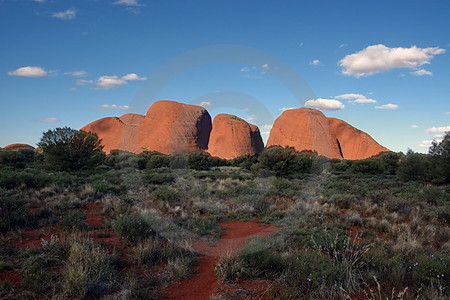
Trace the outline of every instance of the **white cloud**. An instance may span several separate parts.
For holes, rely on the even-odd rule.
[[[417,68],[425,64],[429,64],[431,60],[434,56],[445,52],[445,50],[437,47],[421,48],[414,46],[407,48],[400,47],[390,48],[381,44],[376,45],[372,45],[356,53],[345,56],[338,64],[343,68],[342,73],[346,75],[352,75],[357,77],[371,75],[371,74],[386,71],[395,68]]]
[[[446,114],[450,115],[450,112],[444,112],[444,114]]]
[[[285,112],[284,111],[288,110],[295,109],[294,107],[283,107],[278,110]]]
[[[352,102],[357,103],[364,103],[362,104],[371,103],[377,103],[377,100],[368,98],[359,98],[355,100]]]
[[[267,73],[265,72],[269,71],[270,67],[269,64],[266,63],[266,64],[261,65],[261,69],[262,73]]]
[[[273,125],[271,124],[265,124],[261,126],[263,127],[262,128],[265,130],[260,133],[263,135],[269,135],[270,133],[271,128],[272,130]]]
[[[343,48],[348,46],[348,44],[342,43],[344,44],[340,44],[339,47],[339,48]]]
[[[207,101],[203,101],[199,103],[199,106],[201,106],[205,108],[209,107],[209,105],[210,107],[212,103]]]
[[[433,74],[433,73],[427,70],[423,69],[418,69],[420,70],[417,70],[410,73],[417,76],[423,76],[427,75],[428,76],[432,76]]]
[[[119,5],[134,6],[142,6],[142,4],[141,4],[136,0],[116,0],[118,1],[114,2],[115,5]]]
[[[425,130],[426,133],[440,133],[449,132],[450,130],[450,126],[444,126],[440,127],[432,127]]]
[[[101,76],[95,83],[95,85],[99,86],[99,87],[107,89],[126,84],[126,80],[123,79],[118,77],[119,76]]]
[[[423,140],[418,146],[422,148],[427,148],[431,147],[433,140]]]
[[[439,139],[441,140],[446,136],[444,134],[436,134],[438,135],[433,135],[434,140],[435,139]]]
[[[48,75],[48,72],[43,69],[39,67],[31,66],[25,66],[27,67],[22,67],[17,69],[13,71],[8,72],[8,75],[14,76],[33,77],[43,77]]]
[[[94,82],[93,80],[89,80],[79,79],[81,80],[77,80],[76,84],[78,85],[82,85],[93,84]]]
[[[250,70],[250,68],[246,66],[242,68],[239,70],[242,72],[249,72]]]
[[[109,105],[111,104],[104,104],[99,106],[100,108],[111,109],[127,110],[131,107],[125,105],[123,106],[113,104]]]
[[[247,121],[253,121],[257,119],[256,115],[252,114],[251,114],[246,118],[244,119]]]
[[[102,89],[108,89],[119,86],[127,84],[128,81],[145,80],[146,80],[146,77],[141,77],[135,73],[130,73],[120,77],[116,75],[108,76],[102,76],[100,77],[96,80],[86,80],[82,79],[77,81],[77,85],[85,85],[92,84],[97,86]]]
[[[33,0],[36,2],[42,3],[46,1],[47,0]]]
[[[368,98],[365,96],[361,94],[351,93],[347,93],[349,94],[344,94],[336,96],[333,98],[340,99],[349,100],[349,102],[356,103],[366,104],[367,103],[377,103],[377,100]]]
[[[56,18],[64,20],[71,20],[76,18],[77,10],[73,8],[71,8],[64,11],[56,12],[51,15],[55,18]]]
[[[52,123],[56,122],[60,122],[61,121],[57,118],[44,118],[46,119],[34,120],[37,122]]]
[[[318,98],[314,100],[309,100],[305,102],[304,106],[306,106],[316,108],[322,110],[339,110],[344,108],[345,106],[340,101],[333,99],[328,99]]]
[[[308,64],[313,65],[320,65],[321,64],[320,60],[316,59],[315,59]]]
[[[374,108],[381,109],[389,109],[391,110],[399,108],[399,105],[395,104],[386,104],[384,105],[377,106]]]
[[[349,93],[348,94],[344,94],[336,96],[333,98],[339,99],[352,100],[356,99],[360,99],[365,98],[365,96],[361,94]]]
[[[414,124],[409,127],[415,129],[419,128],[419,126],[415,124]]]
[[[127,74],[123,76],[122,75],[122,79],[128,81],[141,80],[145,80],[148,78],[144,77],[140,77],[135,73],[131,73]]]
[[[87,72],[82,70],[79,71],[65,72],[64,75],[69,75],[73,76],[78,77],[86,76],[87,74]]]

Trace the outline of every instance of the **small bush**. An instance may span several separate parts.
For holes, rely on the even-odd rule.
[[[15,228],[25,227],[34,224],[33,219],[31,215],[28,211],[26,207],[26,203],[23,201],[6,198],[0,198],[0,232],[6,232]]]
[[[204,152],[191,152],[193,153],[189,153],[188,158],[189,167],[192,169],[199,170],[208,170],[214,165],[212,156],[208,153]]]
[[[216,276],[219,280],[223,282],[228,283],[234,282],[241,279],[249,273],[249,271],[246,266],[245,262],[240,256],[234,256],[228,255],[220,258],[215,267],[215,272]]]
[[[63,261],[54,256],[48,255],[46,253],[30,257],[25,260],[22,270],[23,278],[23,283],[27,288],[29,290],[33,292],[41,295],[45,294],[52,295],[59,291],[61,287],[56,275],[56,270],[52,267],[57,267],[63,265]]]
[[[154,155],[150,156],[146,165],[147,168],[149,169],[162,168],[166,168],[170,167],[170,156],[160,154],[162,155]]]
[[[147,172],[144,176],[145,181],[151,184],[159,184],[157,185],[163,184],[167,184],[175,182],[175,177],[171,172],[170,170],[166,170],[162,171],[158,170],[158,172],[154,172],[153,170]]]
[[[84,221],[88,218],[87,217],[86,213],[80,210],[71,210],[64,216],[61,222],[61,225],[65,228],[70,230],[71,229],[86,229],[89,225],[85,222]]]
[[[115,285],[116,279],[116,275],[113,266],[113,261],[111,255],[93,242],[89,240],[76,240],[71,242],[64,278],[64,293],[66,297],[74,299],[82,299],[102,296],[111,292]]]
[[[267,241],[264,239],[256,238],[249,243],[249,244],[239,251],[239,256],[243,259],[251,274],[255,277],[259,277],[262,275],[269,277],[272,274],[276,274],[282,271],[282,261],[280,257],[273,255],[267,247]]]
[[[177,190],[173,188],[165,186],[162,186],[153,191],[152,196],[156,199],[167,203],[170,205],[178,205],[182,197],[182,194]]]
[[[295,174],[306,174],[310,172],[313,163],[314,153],[304,152],[299,153],[294,148],[290,147],[285,148],[277,146],[273,146],[262,151],[259,155],[258,160],[258,164],[254,165],[253,169],[257,171],[259,169],[271,171],[277,176],[291,176]]]
[[[373,158],[369,159],[354,161],[351,166],[348,172],[361,174],[376,175],[383,174],[384,172],[384,167],[380,160]]]
[[[129,215],[122,218],[118,219],[113,222],[113,229],[122,237],[132,242],[136,242],[144,240],[155,235],[155,231],[151,228],[150,224],[148,224],[143,216],[135,214],[136,215]]]
[[[16,150],[0,150],[0,166],[8,166],[22,169],[33,164],[35,159],[35,151],[31,149],[20,149]]]
[[[188,256],[194,256],[194,253],[192,251],[181,248],[170,242],[155,238],[149,239],[142,243],[137,246],[135,250],[135,257],[139,264],[144,265],[154,265],[161,262],[167,262],[172,259],[179,257]]]

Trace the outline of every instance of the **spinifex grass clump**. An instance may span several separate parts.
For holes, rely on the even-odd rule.
[[[143,216],[139,214],[132,214],[134,215],[129,215],[114,221],[112,226],[115,231],[121,236],[126,239],[134,243],[140,241],[144,240],[151,237],[155,235],[155,231]]]
[[[108,252],[90,240],[73,240],[70,245],[66,268],[64,274],[64,293],[68,298],[79,299],[83,299],[89,297],[98,297],[110,293],[115,286],[117,278],[113,265],[113,258]]]

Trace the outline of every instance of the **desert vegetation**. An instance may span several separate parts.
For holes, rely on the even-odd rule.
[[[43,152],[26,149],[0,150],[0,295],[6,299],[156,299],[167,297],[165,290],[169,285],[194,277],[202,254],[195,251],[194,244],[199,240],[212,244],[223,236],[222,222],[251,220],[274,225],[280,230],[268,237],[254,237],[237,253],[218,258],[213,270],[220,287],[210,292],[213,299],[449,299],[450,280],[450,133],[439,143],[434,143],[428,154],[387,152],[369,159],[354,161],[324,158],[311,151],[296,152],[293,148],[270,147],[257,155],[226,160],[213,157],[203,152],[168,155],[155,152],[132,153],[117,151],[105,156],[95,135],[66,128],[45,132],[39,145]]]

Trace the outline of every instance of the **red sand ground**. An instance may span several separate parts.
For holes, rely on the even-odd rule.
[[[196,300],[209,299],[220,286],[214,274],[214,269],[219,258],[228,254],[236,255],[239,250],[248,243],[248,238],[252,236],[259,236],[264,237],[281,230],[273,225],[265,225],[255,221],[243,222],[245,221],[235,221],[218,224],[225,227],[224,235],[221,238],[213,247],[204,242],[197,242],[192,246],[201,254],[196,271],[197,273],[191,278],[180,283],[168,287],[162,294],[163,298],[170,299]]]

